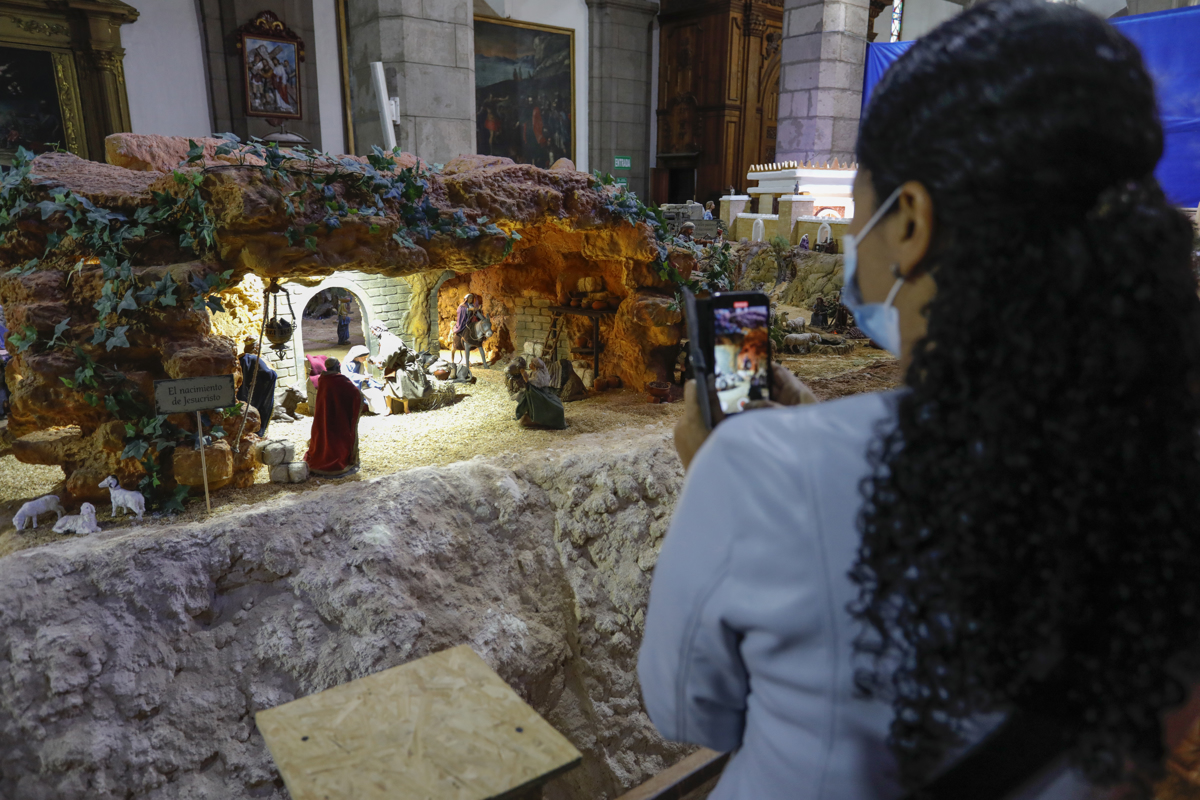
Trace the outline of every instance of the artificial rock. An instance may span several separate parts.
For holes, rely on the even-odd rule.
[[[684,747],[661,740],[643,711],[635,670],[651,574],[683,473],[668,436],[662,430],[630,436],[619,451],[597,435],[571,450],[507,465],[478,460],[437,468],[421,468],[375,480],[330,485],[196,523],[99,534],[21,551],[0,560],[0,796],[60,800],[285,798],[285,791],[254,722],[254,713],[461,643],[470,644],[512,687],[585,755],[582,765],[546,788],[549,800],[611,799],[683,756]]]
[[[504,328],[504,316],[514,316],[512,299],[521,296],[557,301],[565,279],[599,274],[618,303],[637,303],[638,292],[669,286],[651,267],[658,251],[650,227],[621,220],[610,211],[614,191],[562,161],[549,171],[495,157],[461,156],[427,177],[426,199],[445,216],[460,212],[466,223],[487,220],[522,237],[509,243],[506,234],[462,238],[442,233],[408,247],[392,238],[401,222],[393,208],[378,216],[347,215],[338,226],[325,225],[327,197],[311,185],[301,197],[287,199],[281,180],[266,176],[254,156],[217,155],[218,139],[195,139],[204,151],[198,163],[180,166],[190,149],[187,138],[116,134],[107,139],[108,165],[86,161],[66,152],[37,156],[29,175],[36,203],[67,191],[102,208],[130,217],[168,196],[180,196],[193,177],[215,228],[215,247],[200,258],[170,236],[149,237],[137,247],[132,269],[140,287],[171,276],[180,291],[175,307],[140,306],[138,321],[127,330],[128,348],[91,344],[98,321],[96,306],[106,281],[101,266],[70,241],[28,275],[9,271],[43,255],[52,235],[67,230],[62,212],[27,212],[0,245],[0,304],[5,308],[10,335],[32,329],[37,343],[16,353],[7,373],[12,393],[10,432],[16,439],[60,426],[77,425],[83,442],[114,418],[105,405],[85,402],[84,392],[70,386],[82,352],[108,370],[125,376],[124,388],[151,399],[154,379],[232,374],[240,382],[237,358],[244,337],[257,331],[262,314],[261,282],[272,279],[317,279],[343,269],[407,278],[417,290],[405,333],[420,340],[428,337],[427,292],[448,269],[470,284],[478,277],[500,318],[495,343],[512,348],[512,330]],[[602,370],[637,388],[664,375],[683,328],[673,322],[651,332],[649,344],[632,340],[611,346]],[[228,273],[228,287],[219,293],[226,311],[194,310],[195,284]],[[67,478],[68,503],[92,496],[83,490],[94,473],[74,475],[87,458],[58,458]],[[113,467],[109,456],[100,474],[118,474],[124,486],[141,475],[140,466]],[[604,335],[644,334],[643,327],[617,325],[610,317]],[[391,157],[394,171],[422,165],[408,153]],[[45,346],[62,320],[69,320],[58,349]],[[329,188],[333,201],[345,200],[350,189],[339,183]],[[233,482],[240,485],[248,473],[244,462],[235,464]],[[290,228],[313,230],[302,242],[287,234]],[[362,157],[345,156],[342,163],[363,163]],[[168,486],[174,481],[168,468],[163,476]],[[301,209],[289,217],[287,202]]]

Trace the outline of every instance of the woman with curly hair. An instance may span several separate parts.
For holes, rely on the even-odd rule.
[[[953,797],[1084,798],[1112,788],[1144,797],[1159,778],[1200,666],[1200,303],[1188,260],[1193,228],[1165,198],[1152,173],[1164,149],[1153,87],[1137,49],[1104,21],[1079,8],[1030,0],[986,0],[921,38],[885,75],[866,109],[859,133],[854,219],[847,239],[845,300],[868,335],[900,356],[907,383],[902,392],[856,396],[803,408],[754,411],[722,423],[708,439],[691,400],[675,441],[689,473],[656,569],[638,670],[647,711],[665,737],[736,751],[711,798],[895,798],[923,787]],[[993,758],[973,776],[960,767],[986,753]],[[777,369],[776,385],[795,379]]]

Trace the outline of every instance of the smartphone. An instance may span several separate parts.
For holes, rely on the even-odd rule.
[[[732,292],[714,293],[710,298],[698,299],[684,289],[692,370],[700,387],[711,375],[717,404],[726,417],[741,412],[750,401],[771,399],[770,300],[765,294],[754,292]],[[702,413],[709,429],[714,425],[711,395],[703,391],[698,393]]]

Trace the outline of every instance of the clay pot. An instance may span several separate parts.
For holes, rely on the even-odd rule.
[[[576,298],[571,300],[570,303],[571,306],[576,308],[581,307],[582,303],[581,299]]]
[[[647,390],[650,396],[657,400],[665,400],[670,395],[670,383],[656,381],[650,382],[647,386]]]
[[[434,377],[440,380],[446,380],[449,378],[450,374],[449,370],[440,369],[433,372]]]
[[[592,303],[592,308],[595,310],[602,310],[607,308],[608,304],[603,301],[596,301]]]

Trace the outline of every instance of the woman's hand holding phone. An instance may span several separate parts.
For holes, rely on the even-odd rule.
[[[686,383],[684,389],[684,415],[674,428],[674,440],[678,454],[686,470],[697,452],[710,434],[705,424],[697,397],[697,386],[694,379]],[[772,363],[772,400],[754,401],[746,405],[746,410],[801,405],[819,402],[812,391],[789,370],[778,363]],[[712,411],[714,427],[724,418],[716,396],[715,377],[708,375],[710,401],[709,406]]]

